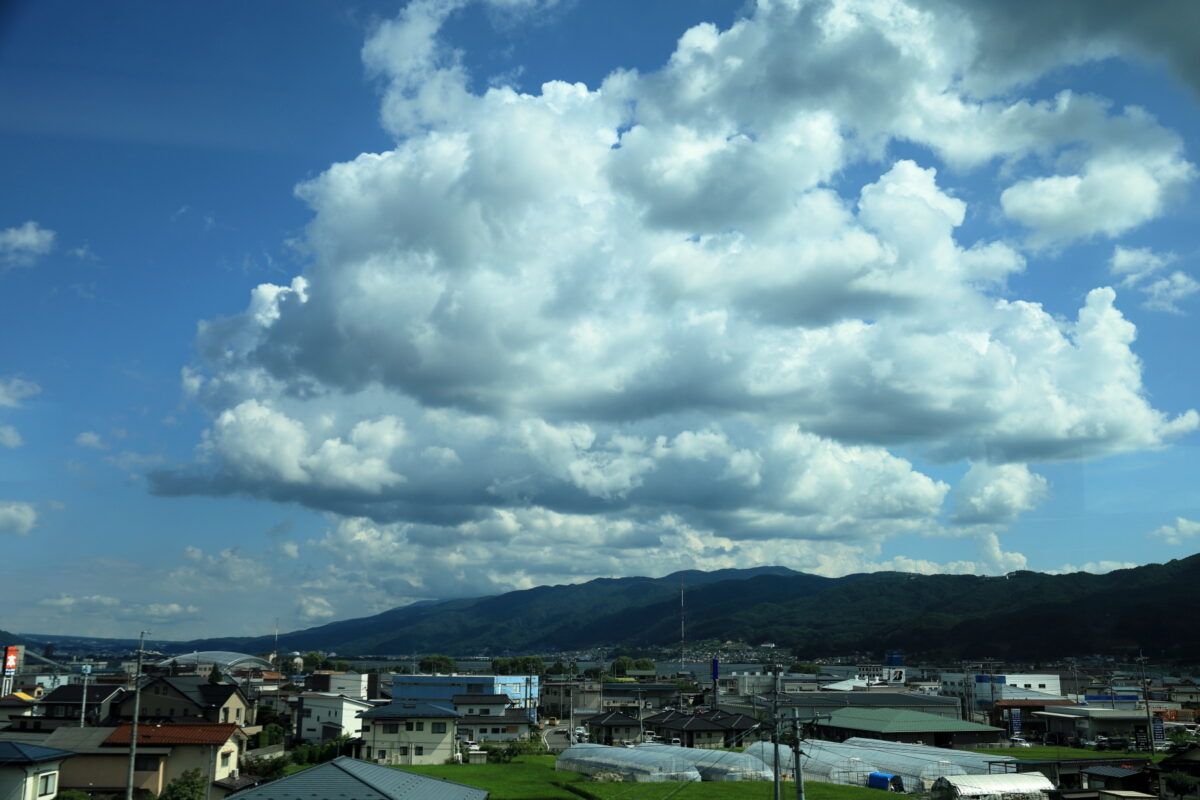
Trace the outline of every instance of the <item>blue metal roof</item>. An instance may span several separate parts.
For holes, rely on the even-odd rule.
[[[61,759],[75,755],[73,752],[24,742],[6,741],[0,741],[0,764],[32,764]]]
[[[330,798],[349,798],[353,800],[487,800],[489,793],[485,790],[342,756],[294,774],[229,796],[241,800],[322,800]]]

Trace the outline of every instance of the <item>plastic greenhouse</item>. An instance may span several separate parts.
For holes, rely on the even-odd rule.
[[[555,770],[567,770],[589,775],[608,773],[619,775],[624,782],[694,782],[702,780],[699,771],[689,761],[670,754],[657,752],[652,748],[634,748],[616,747],[590,743],[580,743],[569,747],[558,756],[555,765]]]
[[[688,748],[656,743],[640,744],[638,749],[645,749],[668,754],[686,761],[696,767],[703,781],[725,781],[772,780],[773,776],[772,770],[757,757],[740,752]]]
[[[1018,760],[1011,756],[978,754],[973,752],[908,743],[877,740],[857,737],[844,740],[843,745],[855,745],[876,750],[893,750],[907,752],[913,755],[929,759],[933,762],[947,762],[962,767],[965,772],[948,772],[942,774],[986,774],[1003,770],[995,765],[1001,762],[1012,762]]]
[[[868,786],[870,773],[876,771],[898,776],[908,792],[928,790],[939,777],[987,774],[994,771],[990,762],[1013,760],[1005,756],[988,756],[949,749],[857,738],[841,743],[813,740],[803,740],[801,763],[807,780],[848,785]],[[772,764],[771,743],[758,742],[749,746],[745,751],[762,759],[771,770]],[[779,746],[781,774],[792,775],[794,771],[791,748]]]
[[[944,777],[937,780],[932,787],[930,795],[933,800],[960,800],[965,797],[975,800],[1043,800],[1054,787],[1050,780],[1037,771],[1028,773],[1012,773],[956,776]]]

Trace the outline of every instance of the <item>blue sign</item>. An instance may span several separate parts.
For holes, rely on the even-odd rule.
[[[713,681],[717,681],[719,676],[719,663],[717,658],[713,658],[711,663],[712,677]]]
[[[1022,729],[1022,721],[1021,710],[1018,708],[1012,708],[1010,711],[1010,718],[1012,731],[1013,735],[1019,735]]]
[[[1152,723],[1153,739],[1156,741],[1162,741],[1166,739],[1164,722],[1161,717],[1156,716],[1152,718]]]

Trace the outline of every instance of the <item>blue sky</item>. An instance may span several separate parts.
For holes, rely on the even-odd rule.
[[[1100,571],[1191,555],[1200,539],[1195,357],[1200,211],[1195,192],[1200,75],[1188,38],[1197,9],[1184,1],[1131,12],[1120,4],[1029,4],[1008,15],[974,0],[637,3],[431,0],[415,3],[107,4],[15,3],[0,16],[0,464],[0,535],[7,557],[5,629],[128,636],[148,627],[161,637],[263,633],[371,613],[408,602],[611,576],[774,564],[829,575],[885,569],[921,572]]]

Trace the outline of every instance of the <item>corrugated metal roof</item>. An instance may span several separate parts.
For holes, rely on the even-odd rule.
[[[25,742],[19,742],[6,741],[0,743],[0,764],[32,764],[61,759],[74,755],[72,752]]]
[[[486,800],[489,793],[485,790],[342,756],[283,778],[229,796],[241,800],[335,800],[339,798],[350,800]]]
[[[1141,774],[1142,769],[1129,769],[1115,766],[1105,765],[1089,766],[1080,771],[1085,774],[1103,777],[1123,778]]]
[[[839,709],[832,712],[829,719],[818,720],[817,724],[823,726],[886,733],[913,732],[995,732],[1001,729],[976,723],[951,719],[938,715],[906,710],[883,708],[860,708]]]

